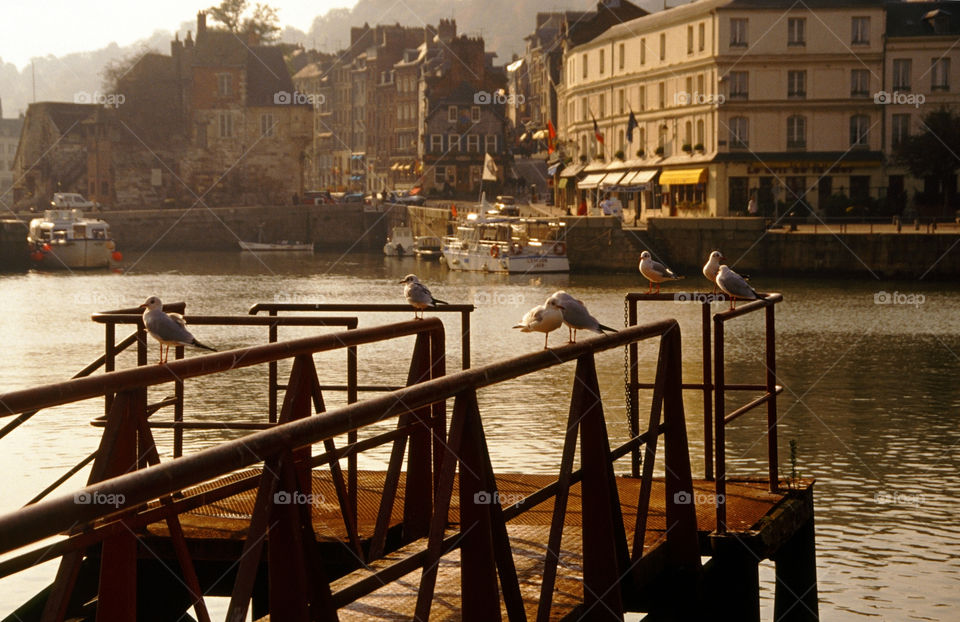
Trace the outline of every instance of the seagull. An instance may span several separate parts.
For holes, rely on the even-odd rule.
[[[170,345],[190,345],[215,352],[215,349],[199,342],[195,338],[185,327],[186,323],[182,315],[175,313],[165,313],[162,309],[162,302],[157,296],[151,296],[138,307],[145,310],[143,314],[143,321],[148,333],[161,344],[161,355],[158,364],[166,363]],[[164,346],[166,346],[166,356],[164,352]]]
[[[563,320],[567,325],[570,332],[569,343],[575,343],[577,329],[588,330],[602,334],[606,331],[616,334],[617,330],[601,324],[592,316],[581,301],[574,298],[564,291],[557,291],[547,300],[548,304],[552,302],[556,306],[562,311]]]
[[[721,265],[716,279],[716,283],[720,289],[731,297],[731,309],[735,309],[735,300],[738,298],[746,300],[754,300],[761,297],[747,282],[743,277],[731,269],[726,265]]]
[[[648,279],[649,285],[647,293],[651,293],[653,288],[653,284],[656,283],[657,287],[656,293],[660,293],[660,284],[665,281],[678,280],[685,277],[677,275],[674,272],[664,265],[654,260],[648,250],[641,253],[639,265],[639,270],[644,277]]]
[[[550,332],[560,327],[563,321],[563,313],[552,296],[543,305],[539,305],[529,310],[518,324],[514,325],[513,328],[519,328],[523,332],[530,332],[537,331],[545,333],[545,344],[544,349],[548,349],[548,340]]]
[[[405,283],[404,292],[406,299],[415,309],[415,319],[423,319],[423,310],[428,307],[433,307],[437,304],[448,304],[447,302],[440,300],[434,298],[428,288],[420,283],[416,275],[412,274],[408,274],[400,283]],[[417,318],[417,311],[421,313]]]
[[[702,272],[707,279],[712,282],[714,286],[713,293],[717,294],[717,287],[716,280],[720,267],[720,262],[726,259],[719,250],[713,250],[710,255],[707,262],[703,267]]]

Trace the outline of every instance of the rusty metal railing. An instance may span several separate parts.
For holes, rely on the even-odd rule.
[[[245,619],[265,546],[269,554],[270,614],[284,620],[333,619],[336,609],[419,567],[421,571],[416,617],[428,620],[439,558],[453,547],[461,550],[463,620],[487,620],[498,616],[501,592],[511,619],[525,617],[505,522],[551,498],[555,500],[536,619],[549,620],[570,487],[580,483],[584,543],[583,580],[585,602],[621,615],[637,576],[636,563],[643,555],[657,438],[665,436],[666,562],[676,580],[694,590],[700,566],[694,506],[677,498],[692,489],[682,395],[682,356],[679,325],[671,319],[443,376],[443,323],[430,318],[207,355],[0,395],[0,416],[107,395],[116,395],[89,485],[73,495],[46,500],[0,518],[0,555],[62,533],[68,538],[0,562],[0,578],[59,555],[61,566],[46,606],[46,619],[62,620],[86,549],[100,542],[98,617],[119,621],[134,620],[137,568],[136,529],[164,520],[198,619],[209,619],[178,516],[187,510],[248,488],[257,488],[254,511],[238,563],[227,620]],[[459,471],[461,500],[497,488],[476,397],[479,389],[575,360],[577,364],[558,480],[510,506],[461,502],[459,528],[451,537],[449,512],[454,480]],[[287,359],[295,360],[277,426],[161,464],[146,422],[146,388],[153,385]],[[310,488],[310,466],[329,465],[348,533],[348,546],[361,560],[356,531],[351,531],[353,508],[342,491],[338,462],[346,454],[392,440],[394,444],[368,560],[381,553],[407,441],[409,445],[404,501],[403,540],[424,542],[425,548],[361,575],[333,591],[309,540],[314,538],[309,509],[278,502],[275,493],[301,494]],[[416,334],[417,338],[406,388],[325,411],[312,353]],[[661,340],[649,428],[613,450],[609,444],[594,359],[596,353],[654,338]],[[647,455],[640,487],[632,551],[627,538],[612,464],[645,444]],[[391,419],[397,419],[398,429],[350,446],[334,447],[332,438]],[[263,471],[191,496],[190,488],[262,462]],[[116,507],[75,503],[77,494],[118,499]],[[123,472],[144,451],[150,468]],[[455,399],[449,431],[445,433],[446,399]],[[310,457],[310,446],[323,442],[325,453]],[[572,469],[579,436],[580,469]]]
[[[764,299],[744,303],[738,308],[712,314],[713,326],[711,331],[711,303],[727,303],[727,295],[704,292],[674,292],[669,293],[630,293],[625,297],[628,308],[628,324],[633,325],[638,322],[638,302],[656,302],[695,303],[701,306],[701,343],[702,381],[683,383],[683,389],[696,391],[702,394],[705,479],[714,481],[716,490],[716,528],[718,532],[726,531],[726,472],[725,425],[759,406],[767,404],[768,420],[768,484],[771,492],[778,491],[778,452],[776,426],[776,397],[784,388],[776,383],[775,305],[783,300],[780,293],[765,294]],[[727,321],[759,310],[766,309],[765,325],[765,377],[763,383],[726,383],[724,369],[724,326]],[[631,434],[639,427],[638,390],[653,388],[653,384],[639,382],[637,346],[633,344],[628,348],[629,370],[628,390],[631,396],[628,413]],[[725,395],[728,391],[747,392],[763,391],[761,395],[730,413],[726,413]],[[635,475],[639,469],[639,451],[633,457],[632,470]]]

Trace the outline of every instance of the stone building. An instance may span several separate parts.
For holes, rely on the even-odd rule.
[[[0,205],[11,206],[13,202],[12,189],[14,178],[13,165],[24,121],[23,114],[13,119],[4,119],[2,115],[2,106],[0,106]]]

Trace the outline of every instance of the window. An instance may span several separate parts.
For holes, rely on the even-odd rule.
[[[445,167],[441,166],[436,166],[434,170],[434,178],[435,184],[439,185],[443,185],[446,181],[445,172],[446,174]]]
[[[480,136],[475,134],[471,134],[467,136],[467,151],[473,153],[479,152],[480,148]]]
[[[447,148],[448,152],[457,152],[461,151],[461,135],[455,134],[448,134],[448,141]]]
[[[865,69],[855,69],[851,71],[851,97],[865,96],[869,96],[869,71]]]
[[[582,79],[586,79],[588,75],[588,71],[587,54],[583,54],[581,59],[582,65]]]
[[[221,96],[228,96],[232,95],[232,75],[227,73],[220,73],[215,76],[217,77],[218,93]]]
[[[645,137],[645,127],[641,125],[638,129],[638,142],[639,150],[645,151],[646,140]]]
[[[665,82],[658,82],[658,100],[659,108],[661,109],[665,108]]]
[[[458,118],[458,112],[456,106],[448,106],[448,122],[457,122]]]
[[[227,112],[219,112],[219,134],[220,138],[231,138],[233,135],[233,117],[231,113]]]
[[[869,117],[865,115],[855,115],[850,117],[850,145],[856,147],[867,147],[869,144],[868,140],[869,124]]]
[[[659,57],[661,61],[665,60],[666,48],[666,33],[661,33],[659,37]]]
[[[208,143],[207,128],[207,124],[198,124],[197,126],[196,141],[198,146],[202,148],[207,148]]]
[[[910,114],[892,114],[892,133],[891,146],[895,148],[899,146],[910,134],[909,128],[910,124]]]
[[[575,112],[576,108],[575,107],[576,105],[574,101],[571,101],[569,105],[568,119],[568,123],[574,123],[576,116]]]
[[[911,59],[893,59],[893,89],[900,91],[907,91],[911,90],[911,75],[912,63]]]
[[[696,138],[696,142],[695,146],[699,146],[702,148],[704,144],[704,139],[705,131],[704,133],[705,126],[704,121],[701,119],[697,121]]]
[[[432,134],[430,137],[430,148],[431,152],[442,152],[443,148],[442,143],[442,134]]]
[[[600,94],[598,98],[598,117],[602,119],[605,114],[605,94]]]
[[[701,22],[698,26],[698,47],[699,51],[705,51],[705,24]]]
[[[481,111],[479,106],[471,106],[471,121],[475,123],[479,122],[481,118]]]
[[[794,115],[787,118],[787,149],[806,149],[806,121],[805,117],[798,115]]]
[[[733,71],[728,74],[729,84],[729,97],[732,99],[748,99],[748,72],[744,71]]]
[[[950,58],[942,58],[932,59],[931,64],[931,90],[938,90],[949,91],[949,85]]]
[[[266,137],[273,137],[274,135],[275,122],[273,114],[269,113],[260,114],[260,126],[261,136]]]
[[[747,31],[748,19],[744,18],[730,18],[730,47],[747,47]]]
[[[686,121],[684,127],[684,137],[683,139],[684,145],[688,145],[692,147],[693,129],[693,125],[691,121]]]
[[[646,86],[639,86],[639,107],[640,111],[646,111]]]
[[[788,72],[788,98],[806,98],[806,70],[792,70]]]
[[[697,92],[701,98],[706,97],[705,83],[704,78],[704,74],[700,73],[697,77]]]
[[[583,97],[581,100],[581,121],[588,121],[588,112],[587,97]]]
[[[691,55],[694,51],[694,30],[692,25],[687,25],[687,53]]]
[[[619,68],[624,70],[625,64],[625,44],[620,42],[619,47]]]
[[[619,151],[624,151],[625,143],[625,133],[623,129],[618,130],[618,140],[617,142]]]
[[[734,117],[730,119],[729,132],[729,140],[731,149],[745,149],[749,147],[748,128],[748,119],[745,117]]]
[[[599,73],[602,75],[605,71],[605,50],[600,48],[599,53]]]
[[[618,114],[623,114],[625,111],[625,94],[624,89],[618,89]]]
[[[640,64],[643,65],[645,64],[646,56],[646,49],[645,38],[641,38],[640,43]]]
[[[788,46],[805,46],[805,30],[806,18],[788,18]]]
[[[493,154],[493,153],[497,153],[497,135],[490,134],[485,136],[485,152]]]
[[[864,45],[869,44],[870,18],[868,17],[852,17],[852,30],[851,43]]]

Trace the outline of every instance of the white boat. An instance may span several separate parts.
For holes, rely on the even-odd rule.
[[[111,236],[108,223],[101,219],[84,217],[81,209],[45,209],[43,218],[35,218],[30,221],[27,239],[31,249],[31,258],[36,265],[46,268],[57,269],[98,268],[109,267],[112,257],[119,261],[121,257]]]
[[[418,257],[429,258],[441,256],[443,251],[443,238],[436,236],[419,236],[415,238],[413,252]]]
[[[443,257],[449,268],[455,270],[506,273],[532,273],[569,272],[569,261],[566,254],[565,223],[543,219],[509,218],[486,218],[482,215],[472,214],[457,227],[456,234],[444,238]]]
[[[414,252],[415,242],[411,227],[407,226],[396,226],[393,229],[386,243],[383,248],[385,255],[401,257],[405,255],[410,255]]]
[[[239,244],[243,251],[258,252],[274,252],[278,251],[291,252],[305,252],[314,253],[314,247],[312,243],[304,243],[297,241],[292,241],[283,240],[273,243],[251,242],[240,241]]]

